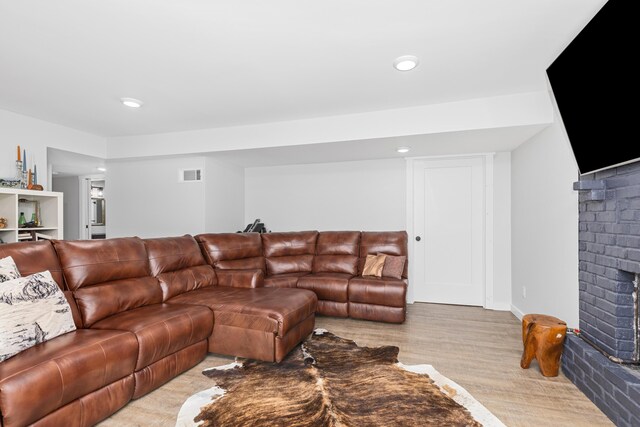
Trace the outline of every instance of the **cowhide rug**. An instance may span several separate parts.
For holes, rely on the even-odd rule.
[[[302,344],[295,349],[279,364],[245,360],[203,371],[216,385],[191,397],[182,405],[176,426],[224,427],[229,426],[332,426],[504,426],[500,421],[461,387],[440,374],[429,365],[406,366],[397,361],[399,347],[387,346],[374,348],[360,347],[353,341],[338,337],[326,331],[318,329]]]

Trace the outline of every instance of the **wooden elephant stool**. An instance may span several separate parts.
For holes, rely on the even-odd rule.
[[[566,323],[561,320],[551,316],[536,314],[528,314],[522,317],[522,333],[524,348],[520,364],[523,369],[529,368],[531,362],[535,357],[537,359],[542,375],[548,377],[554,377],[558,375],[561,355],[563,350],[563,345],[566,334],[567,327]]]

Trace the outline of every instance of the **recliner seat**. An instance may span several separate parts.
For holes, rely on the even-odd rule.
[[[203,360],[207,352],[207,339],[213,327],[213,318],[210,310],[202,306],[186,306],[162,303],[163,291],[157,278],[150,276],[149,264],[145,245],[140,238],[120,238],[94,241],[55,241],[54,245],[59,257],[66,283],[72,291],[85,327],[96,329],[129,331],[135,335],[139,348],[134,375],[135,385],[133,398],[140,397]]]

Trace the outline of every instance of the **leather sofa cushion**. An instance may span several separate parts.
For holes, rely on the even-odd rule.
[[[112,281],[150,276],[145,245],[141,239],[135,237],[100,240],[66,241],[55,241],[54,243],[69,289],[74,291],[80,288]]]
[[[214,265],[215,269],[233,269],[237,270],[240,269],[261,270],[266,273],[265,261],[263,257],[252,257],[254,258],[249,258],[230,260],[223,260],[217,261]]]
[[[45,271],[50,271],[53,278],[62,290],[67,290],[59,261],[51,241],[38,241],[36,242],[26,242],[12,243],[0,245],[0,258],[11,256],[15,262],[22,277]]]
[[[277,257],[299,255],[314,255],[316,243],[318,235],[318,231],[303,231],[301,232],[289,232],[265,233],[261,234],[265,257]]]
[[[143,239],[145,244],[148,256],[151,275],[157,276],[163,273],[176,271],[207,264],[200,249],[195,239],[191,235],[187,235],[180,237],[173,237],[150,239]]]
[[[180,270],[162,273],[157,276],[161,288],[164,301],[182,293],[208,286],[213,286],[218,282],[215,272],[211,266],[207,265],[202,265],[188,268]]]
[[[265,278],[264,283],[264,287],[289,288],[296,288],[297,286],[298,279],[310,273],[306,272],[297,272],[293,273],[282,274]]]
[[[291,256],[283,256],[268,258],[266,260],[267,271],[269,276],[292,273],[308,272],[312,272],[313,255],[295,255]]]
[[[316,254],[321,255],[347,255],[358,256],[359,252],[359,243],[361,233],[357,231],[328,231],[324,232],[320,232],[317,241],[316,250]]]
[[[144,242],[136,237],[86,241],[55,241],[54,245],[59,257],[67,285],[73,292],[85,327],[90,327],[93,323],[112,315],[139,307],[162,302],[162,290],[157,279],[150,276],[149,264]]]
[[[163,296],[163,301],[181,293],[207,286],[211,286],[217,283],[216,275],[212,267],[207,264],[195,239],[189,235],[174,237],[151,239],[144,240],[148,255],[151,274],[158,278]]]
[[[356,277],[350,280],[348,293],[350,302],[380,305],[394,307],[405,307],[407,286],[404,281],[390,278],[364,277]]]
[[[265,271],[265,266],[262,251],[262,241],[259,233],[219,233],[201,234],[195,237],[208,264],[212,265],[217,269],[260,269]]]
[[[255,288],[264,286],[264,274],[262,270],[258,269],[250,270],[218,270],[216,274],[218,279],[218,285],[220,286],[246,288]]]
[[[279,336],[283,336],[294,327],[315,312],[317,301],[315,294],[298,289],[276,288],[245,288],[209,287],[182,294],[168,301],[168,303],[205,305],[214,311],[214,320],[216,324],[225,319],[230,322],[232,318],[235,326],[249,328],[259,328],[264,331],[265,325],[274,325]]]
[[[82,318],[76,303],[72,291],[64,291],[64,295],[71,310],[72,315],[76,328],[82,328],[83,326],[82,322]]]
[[[325,300],[337,302],[348,302],[348,288],[349,280],[353,275],[338,273],[316,273],[301,277],[298,281],[297,286],[298,288],[311,290],[317,295],[319,300]]]
[[[27,425],[77,399],[131,374],[135,368],[138,346],[135,336],[129,332],[117,331],[105,331],[81,329],[66,334],[26,350],[19,355],[0,364],[0,409],[5,427]]]
[[[321,272],[331,272],[348,274],[354,276],[357,274],[358,266],[358,257],[350,255],[316,255],[314,259],[312,272],[316,273]]]
[[[267,233],[262,235],[263,248],[266,259],[267,275],[269,276],[292,273],[305,272],[311,272],[318,233],[317,231],[305,231],[301,232]]]
[[[367,255],[377,255],[377,253],[398,256],[408,256],[408,251],[407,247],[408,237],[406,231],[397,231],[393,232],[361,232],[358,275],[361,275],[363,270]],[[408,278],[408,263],[406,261],[402,275],[403,278]]]
[[[327,273],[342,273],[354,275],[358,274],[358,252],[360,240],[360,231],[322,231],[318,236],[318,242],[316,245],[316,255],[313,261],[313,272],[318,273],[322,272]]]
[[[89,327],[100,320],[115,314],[147,305],[158,304],[162,302],[162,291],[157,279],[152,277],[139,277],[141,278],[119,280],[79,289],[73,292],[76,303],[81,314],[84,326]]]
[[[92,328],[97,329],[123,330],[132,332],[138,341],[139,349],[135,370],[137,371],[161,359],[182,349],[205,339],[211,334],[213,323],[213,316],[211,310],[203,306],[198,306],[171,304],[157,304],[138,308],[111,316],[93,325]]]

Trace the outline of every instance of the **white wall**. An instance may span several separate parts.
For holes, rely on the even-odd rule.
[[[201,233],[205,231],[205,182],[178,183],[178,170],[182,168],[205,168],[205,157],[177,157],[146,160],[108,162],[107,167],[105,197],[108,201],[107,212],[107,222],[109,229],[109,237],[137,236],[142,237],[159,237]]]
[[[572,190],[572,183],[578,179],[577,168],[561,121],[556,117],[556,122],[512,152],[512,311],[518,316],[529,313],[541,313],[555,316],[567,322],[570,327],[578,327],[578,213],[577,192]],[[522,295],[526,287],[526,298]]]
[[[271,231],[320,230],[404,230],[406,226],[405,207],[406,168],[404,159],[381,160],[301,165],[249,168],[245,172],[245,223],[252,222],[259,217]]]
[[[512,273],[511,268],[512,264],[511,253],[511,205],[512,201],[511,192],[511,152],[499,152],[494,155],[494,170],[493,189],[494,193],[493,226],[493,287],[494,291],[492,304],[490,308],[501,310],[509,310],[511,305],[511,286]]]
[[[244,167],[239,166],[207,156],[205,172],[205,231],[210,232],[234,232],[244,229],[245,180],[244,173]]]
[[[48,189],[47,164],[47,147],[51,147],[101,158],[106,158],[106,139],[87,133],[70,128],[0,109],[0,177],[10,178],[15,176],[16,145],[27,150],[28,167],[32,168],[34,160],[36,162],[38,171],[38,183]]]
[[[63,204],[64,226],[64,240],[75,240],[80,239],[80,179],[76,176],[70,177],[54,177],[52,185],[53,191],[64,193]]]

